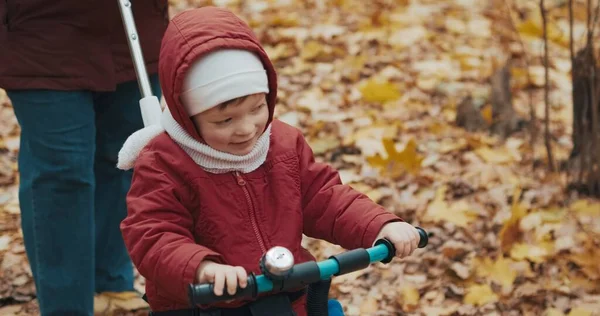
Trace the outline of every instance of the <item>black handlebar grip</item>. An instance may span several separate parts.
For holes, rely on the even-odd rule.
[[[380,244],[385,244],[388,249],[388,256],[380,262],[386,264],[392,261],[392,260],[395,256],[396,252],[395,246],[388,240],[384,238],[385,239],[380,239],[375,242],[375,246],[376,246]],[[415,227],[420,235],[420,239],[418,244],[418,248],[423,248],[427,246],[429,237],[427,232],[423,229],[419,227]]]
[[[213,284],[189,284],[188,289],[188,295],[191,305],[194,306],[210,304],[230,300],[250,299],[258,297],[258,290],[256,280],[254,274],[250,274],[248,277],[247,287],[243,288],[238,287],[235,294],[233,295],[228,294],[226,288],[222,289],[224,293],[220,296],[215,295]]]
[[[419,227],[415,227],[417,230],[420,236],[420,239],[418,244],[418,248],[423,248],[427,246],[428,244],[429,235],[428,234],[425,230]]]

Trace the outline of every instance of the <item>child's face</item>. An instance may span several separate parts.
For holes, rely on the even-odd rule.
[[[208,110],[193,116],[192,119],[200,135],[207,144],[214,149],[236,155],[245,155],[250,152],[265,129],[268,119],[269,114],[265,94],[260,93],[248,96],[240,102],[235,102],[226,105],[222,104],[214,107]]]

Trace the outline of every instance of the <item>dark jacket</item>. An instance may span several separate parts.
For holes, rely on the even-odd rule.
[[[113,91],[118,83],[136,79],[117,0],[95,1],[67,0],[57,1],[29,0],[0,0],[0,89],[35,89]],[[132,8],[147,68],[149,74],[156,73],[161,40],[168,23],[168,0],[148,0],[140,1],[132,0]]]

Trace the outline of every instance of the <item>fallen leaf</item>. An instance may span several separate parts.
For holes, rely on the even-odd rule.
[[[467,253],[471,248],[468,244],[459,241],[453,240],[449,240],[444,243],[441,249],[441,251],[445,257],[446,257],[453,260],[458,257],[460,257]]]
[[[372,315],[376,313],[379,309],[379,306],[378,301],[374,298],[370,296],[366,297],[360,306],[360,311],[361,315]]]
[[[393,84],[389,82],[382,82],[375,79],[370,79],[361,85],[359,89],[362,95],[362,97],[366,102],[381,103],[397,100],[401,95],[397,87]]]
[[[401,290],[401,300],[400,302],[402,306],[403,311],[407,311],[408,312],[413,311],[417,308],[419,303],[420,295],[417,289],[411,286],[406,285],[408,286],[404,286]]]
[[[554,308],[549,308],[544,311],[544,316],[564,316],[564,313],[558,309]]]
[[[510,255],[513,259],[518,260],[529,260],[533,262],[540,263],[544,262],[549,254],[547,250],[544,248],[534,245],[519,243],[521,244],[515,244],[510,251]]]
[[[455,262],[451,264],[450,269],[455,272],[457,276],[458,276],[462,279],[465,280],[469,278],[471,274],[471,267],[468,266],[460,262]]]
[[[492,106],[488,104],[481,109],[481,114],[486,123],[490,125],[493,123],[493,113]]]
[[[379,168],[382,174],[386,174],[393,178],[401,177],[406,171],[412,174],[416,174],[420,169],[423,157],[417,153],[417,146],[415,140],[412,139],[408,142],[403,150],[399,152],[396,149],[394,141],[386,138],[387,139],[383,139],[383,144],[388,157],[384,158],[378,154],[372,157],[368,157],[367,160],[371,165]]]
[[[8,306],[0,307],[0,315],[7,316],[17,316],[20,312],[22,309],[22,307],[18,305],[10,305]]]
[[[301,55],[301,58],[305,60],[310,60],[315,58],[324,52],[323,51],[322,44],[316,41],[308,41],[303,47]]]
[[[582,253],[573,253],[568,256],[569,260],[574,263],[581,267],[583,272],[590,278],[594,280],[600,280],[600,266],[598,263],[598,258],[600,258],[600,249],[592,248],[588,249]]]
[[[513,201],[511,209],[511,216],[504,224],[502,228],[499,233],[499,237],[502,251],[504,252],[508,252],[516,242],[520,239],[521,235],[520,224],[521,219],[526,215],[526,209],[520,203],[521,194],[521,190],[518,186],[513,193]]]
[[[464,201],[451,204],[445,201],[445,193],[447,189],[446,185],[437,189],[435,199],[430,203],[424,216],[424,220],[430,220],[436,222],[440,222],[444,221],[452,223],[462,227],[467,227],[473,220],[477,218],[477,214],[471,210],[469,206]]]
[[[569,312],[568,316],[591,316],[593,312],[583,308],[582,308],[574,308]]]
[[[0,235],[0,251],[3,251],[9,249],[9,244],[11,240],[10,236],[6,235],[2,235],[1,237]]]
[[[334,134],[310,139],[309,138],[308,142],[315,155],[320,155],[325,153],[340,146],[340,142]]]
[[[23,257],[18,255],[13,254],[9,252],[6,252],[3,257],[2,259],[3,259],[0,263],[0,268],[3,270],[7,270],[12,267],[15,266],[20,263],[23,259]]]
[[[29,276],[25,275],[21,275],[13,279],[12,284],[18,287],[24,285],[32,279]]]
[[[464,298],[464,302],[467,304],[471,304],[477,306],[479,306],[498,301],[498,297],[492,290],[490,286],[486,284],[480,285],[473,285],[468,288],[467,293]]]
[[[536,17],[535,19],[533,18],[527,20],[517,25],[517,29],[520,34],[523,35],[537,38],[541,38],[543,34],[543,30],[542,26],[541,17]],[[555,24],[549,23],[547,26],[547,34],[548,40],[560,45],[564,47],[568,47],[569,43],[568,35],[564,34],[569,32],[564,32],[558,28]]]
[[[320,112],[330,109],[329,103],[324,100],[324,96],[323,92],[320,88],[316,87],[309,90],[304,91],[301,96],[297,101],[297,106],[302,109],[305,109],[314,114]]]
[[[487,162],[495,164],[504,164],[520,160],[520,157],[515,157],[513,153],[509,151],[504,147],[493,149],[486,147],[481,147],[477,149],[476,148],[475,153]]]
[[[513,261],[508,258],[500,257],[493,261],[489,258],[484,258],[478,262],[475,266],[477,267],[477,274],[481,277],[491,280],[503,287],[503,292],[508,292],[512,290],[513,284],[517,276],[517,273],[511,265]]]
[[[391,34],[388,39],[389,44],[398,48],[403,48],[412,45],[418,41],[422,40],[428,36],[428,32],[422,25],[418,25],[413,27],[402,29],[396,31]]]
[[[400,123],[381,125],[383,124],[374,124],[371,123],[367,126],[361,127],[354,132],[346,136],[342,142],[345,146],[349,146],[353,145],[361,149],[361,152],[368,157],[377,154],[387,155],[382,139],[390,139],[397,136],[401,128]]]
[[[591,202],[587,200],[579,200],[570,205],[570,209],[571,209],[576,212],[586,215],[593,216],[599,216],[600,214],[600,203],[598,202]]]

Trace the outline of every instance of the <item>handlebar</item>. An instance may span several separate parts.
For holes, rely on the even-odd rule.
[[[394,246],[388,239],[378,239],[372,247],[367,249],[361,248],[352,250],[333,256],[326,260],[320,262],[310,261],[294,265],[288,275],[280,280],[269,278],[266,274],[256,275],[252,272],[248,277],[247,287],[243,288],[238,287],[234,295],[230,295],[225,291],[220,297],[214,294],[213,284],[189,284],[188,289],[189,302],[194,306],[203,305],[232,300],[254,299],[260,294],[268,292],[276,292],[297,289],[318,281],[366,268],[369,264],[377,262],[388,263],[394,258],[396,251]],[[418,247],[423,249],[428,243],[428,233],[420,227],[416,227],[420,236]]]

